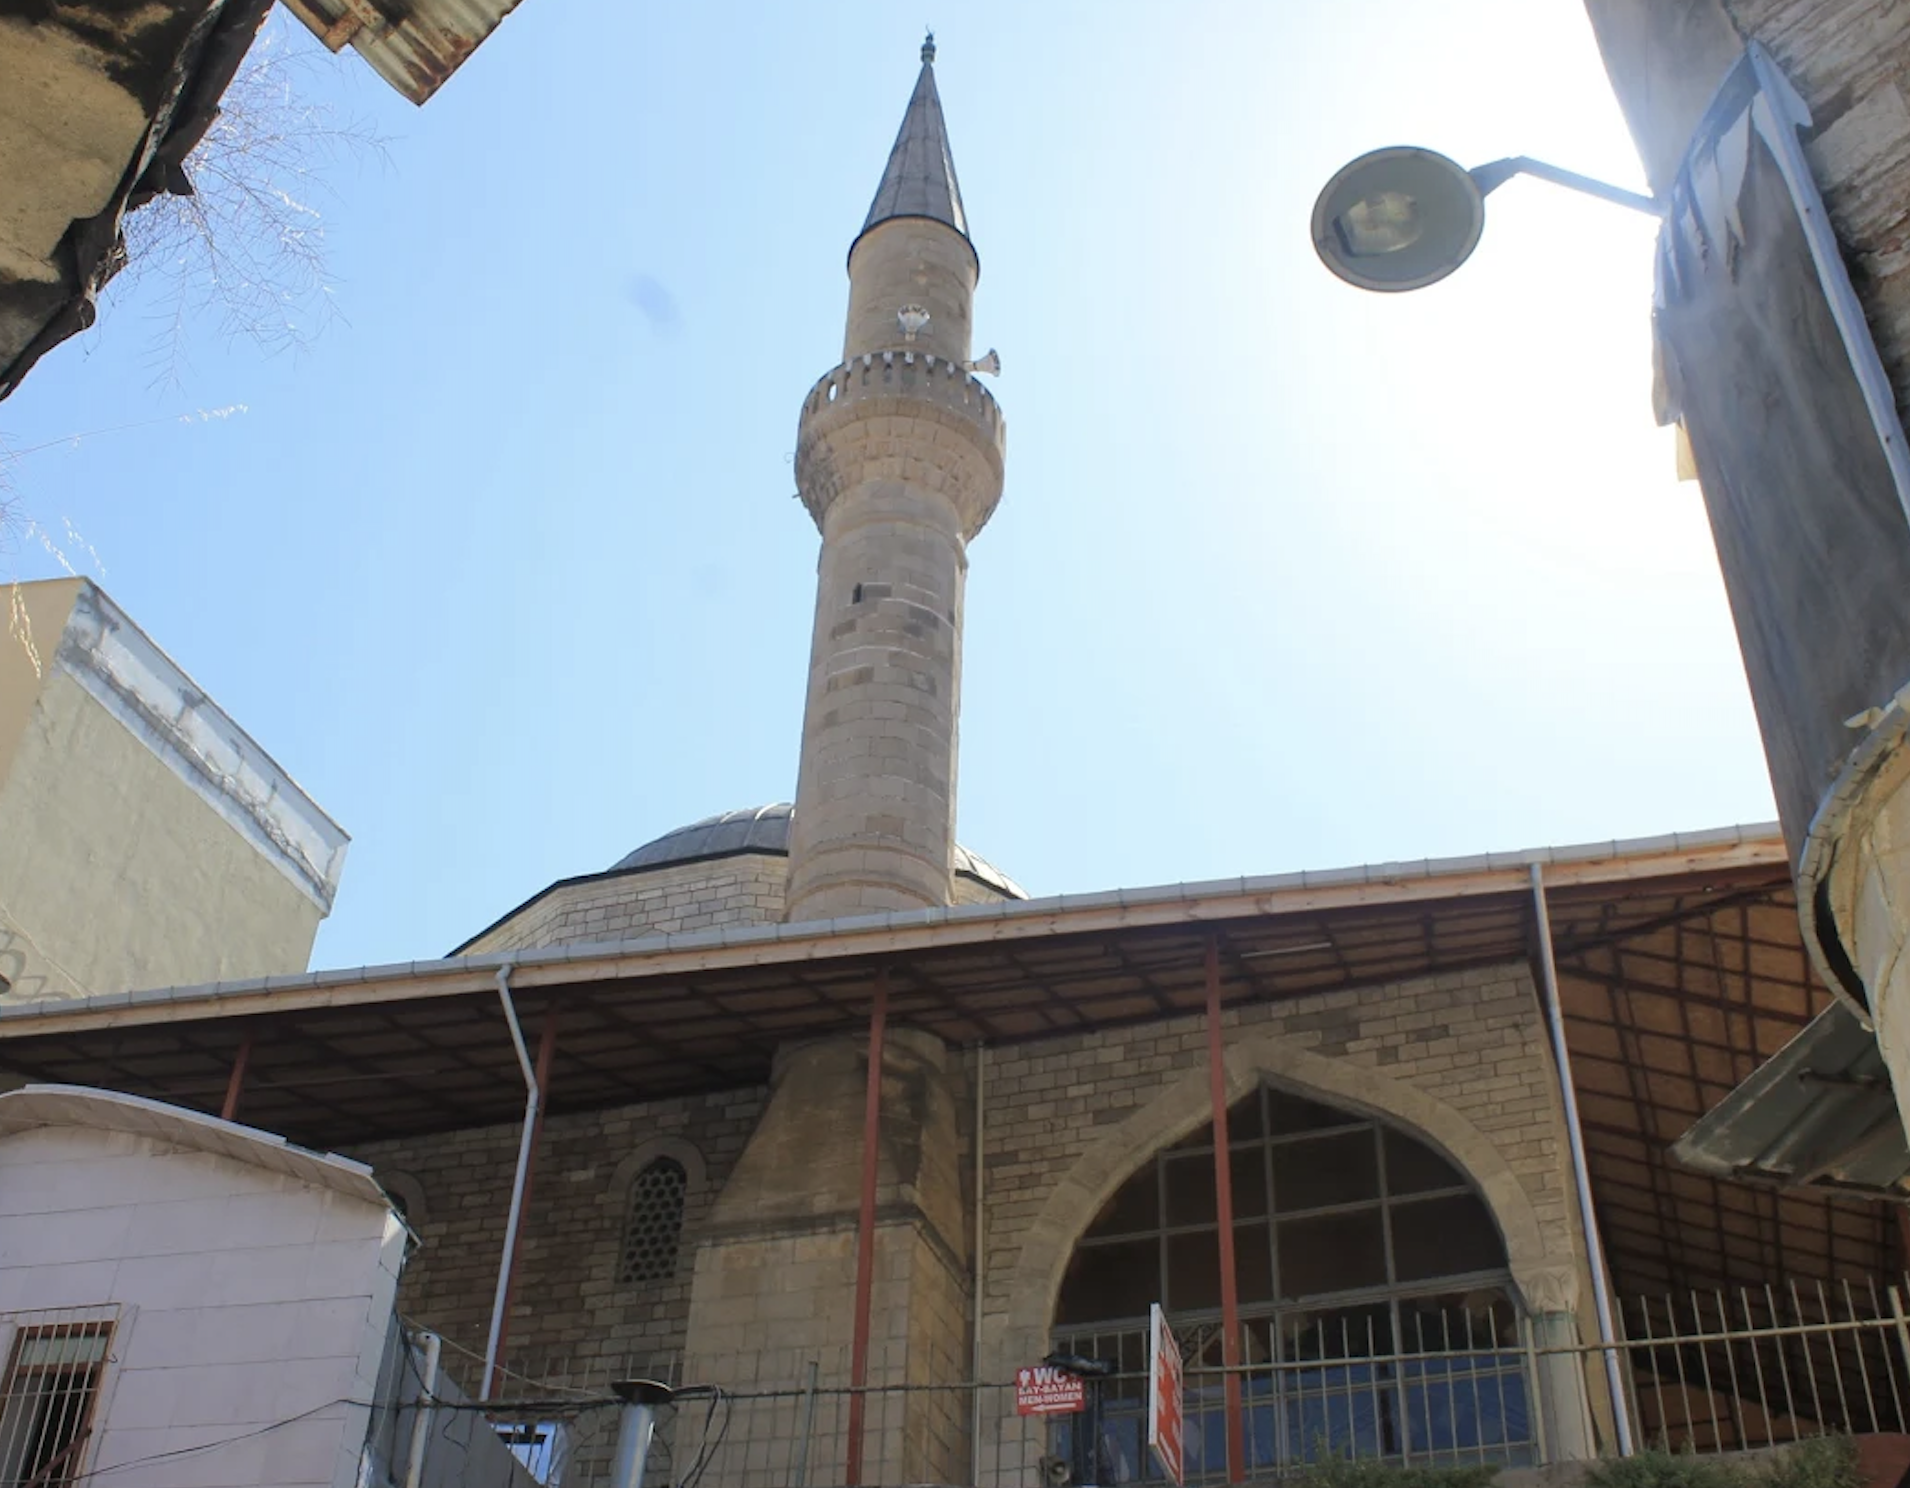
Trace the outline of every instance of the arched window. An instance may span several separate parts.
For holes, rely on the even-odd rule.
[[[640,1170],[631,1182],[622,1243],[619,1280],[625,1284],[667,1279],[675,1274],[683,1225],[688,1173],[682,1163],[671,1157],[658,1157]]]
[[[1530,1456],[1527,1393],[1504,1244],[1490,1212],[1462,1173],[1426,1144],[1389,1125],[1264,1086],[1228,1111],[1236,1285],[1242,1321],[1241,1360],[1254,1368],[1244,1381],[1248,1466],[1273,1467],[1327,1450],[1367,1457],[1519,1461]],[[1198,1373],[1221,1364],[1219,1235],[1211,1124],[1145,1162],[1110,1199],[1077,1242],[1055,1308],[1057,1348],[1115,1361],[1124,1376],[1145,1370],[1145,1320],[1150,1303],[1161,1302],[1187,1356],[1188,1476],[1216,1477],[1225,1471],[1220,1379]],[[1152,1469],[1141,1460],[1138,1391],[1111,1385],[1106,1438],[1133,1476]]]

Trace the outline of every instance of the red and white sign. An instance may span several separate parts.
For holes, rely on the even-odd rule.
[[[1022,1416],[1062,1414],[1082,1411],[1085,1407],[1085,1386],[1082,1377],[1048,1365],[1022,1367],[1017,1371],[1016,1400],[1018,1414]]]
[[[1150,1307],[1147,1443],[1163,1473],[1177,1486],[1183,1483],[1183,1438],[1182,1359],[1179,1347],[1158,1303]]]

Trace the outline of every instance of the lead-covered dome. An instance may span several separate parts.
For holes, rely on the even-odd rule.
[[[781,802],[750,809],[734,810],[703,818],[657,837],[620,859],[610,871],[622,872],[709,860],[747,853],[787,856],[792,804]],[[1024,889],[986,860],[957,844],[954,850],[954,874],[959,878],[966,878],[995,891],[1002,898],[1026,899]]]
[[[668,832],[628,854],[607,870],[554,883],[457,948],[452,954],[487,953],[609,942],[651,935],[703,931],[730,925],[775,923],[783,918],[791,805],[775,804],[714,815]],[[968,905],[1028,897],[1019,886],[983,859],[955,847],[952,902]]]

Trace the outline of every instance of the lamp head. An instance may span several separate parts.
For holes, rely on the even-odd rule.
[[[1444,278],[1464,263],[1478,243],[1483,228],[1484,198],[1479,184],[1467,170],[1438,152],[1416,147],[1388,147],[1360,156],[1335,174],[1316,199],[1312,220],[1313,243],[1323,262],[1335,275],[1358,287],[1383,292],[1418,289]]]

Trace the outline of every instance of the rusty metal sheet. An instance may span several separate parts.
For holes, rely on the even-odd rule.
[[[515,7],[518,0],[285,0],[286,7],[334,52],[350,44],[384,80],[413,102],[422,106]]]

